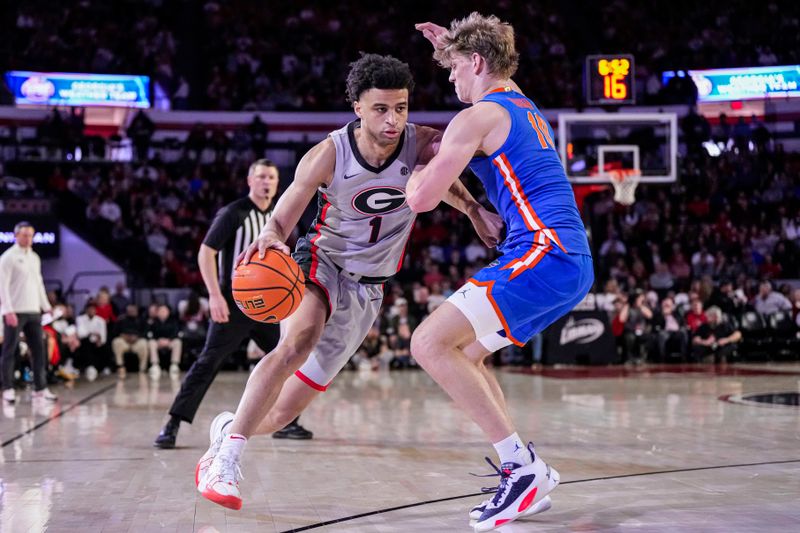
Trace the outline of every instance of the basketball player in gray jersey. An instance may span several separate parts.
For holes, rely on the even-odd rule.
[[[352,64],[347,80],[347,94],[359,119],[334,132],[308,152],[299,163],[294,180],[279,201],[268,224],[243,256],[243,262],[271,247],[289,254],[285,241],[315,194],[319,205],[318,217],[306,236],[298,242],[294,257],[307,276],[305,296],[296,312],[281,323],[282,333],[278,346],[258,364],[251,375],[235,415],[223,412],[213,420],[210,433],[211,446],[195,468],[198,490],[211,501],[232,509],[241,509],[239,460],[249,436],[276,431],[296,416],[322,392],[361,344],[379,313],[383,294],[383,283],[399,270],[415,216],[406,203],[405,188],[412,171],[428,162],[435,154],[441,136],[437,130],[407,123],[409,94],[414,84],[407,64],[389,56],[366,54]],[[457,181],[444,201],[468,215],[487,246],[496,246],[502,222],[498,215],[485,211]]]

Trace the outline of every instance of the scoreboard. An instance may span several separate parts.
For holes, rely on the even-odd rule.
[[[633,54],[606,54],[586,56],[585,75],[586,100],[589,105],[620,105],[635,104],[635,88],[634,83],[635,75]]]

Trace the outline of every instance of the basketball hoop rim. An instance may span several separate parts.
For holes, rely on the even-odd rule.
[[[642,174],[640,170],[634,169],[612,169],[614,170],[605,171],[598,174],[598,177],[607,177],[610,182],[619,183],[623,183],[627,182],[634,183],[634,182],[638,184],[641,180]]]
[[[606,177],[614,189],[614,201],[623,205],[632,205],[635,201],[635,193],[639,183],[641,182],[641,171],[636,169],[615,169],[603,172],[600,176]]]

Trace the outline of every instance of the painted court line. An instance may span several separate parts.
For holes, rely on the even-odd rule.
[[[656,475],[723,469],[795,463],[800,463],[800,459],[789,460],[710,466],[638,473],[592,478],[562,482],[561,485],[585,483],[597,481]],[[419,502],[405,505],[382,509],[309,525],[302,527],[281,532],[282,533],[293,533],[310,530],[384,513],[454,500],[486,495],[486,493],[481,492]]]
[[[86,403],[110,390],[116,386],[116,379],[115,382],[111,383],[88,396],[69,406],[63,409],[56,414],[49,417],[35,425],[26,431],[15,436],[8,440],[2,442],[1,447],[5,447],[31,433],[42,427],[52,421],[57,419],[77,407]]]

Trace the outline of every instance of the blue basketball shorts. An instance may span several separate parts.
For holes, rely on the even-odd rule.
[[[546,246],[528,243],[512,248],[500,258],[478,272],[463,286],[447,299],[462,312],[472,325],[477,339],[487,350],[493,352],[513,343],[522,346],[535,335],[567,313],[583,300],[594,282],[593,266],[591,256],[580,254],[567,254],[556,246]]]

